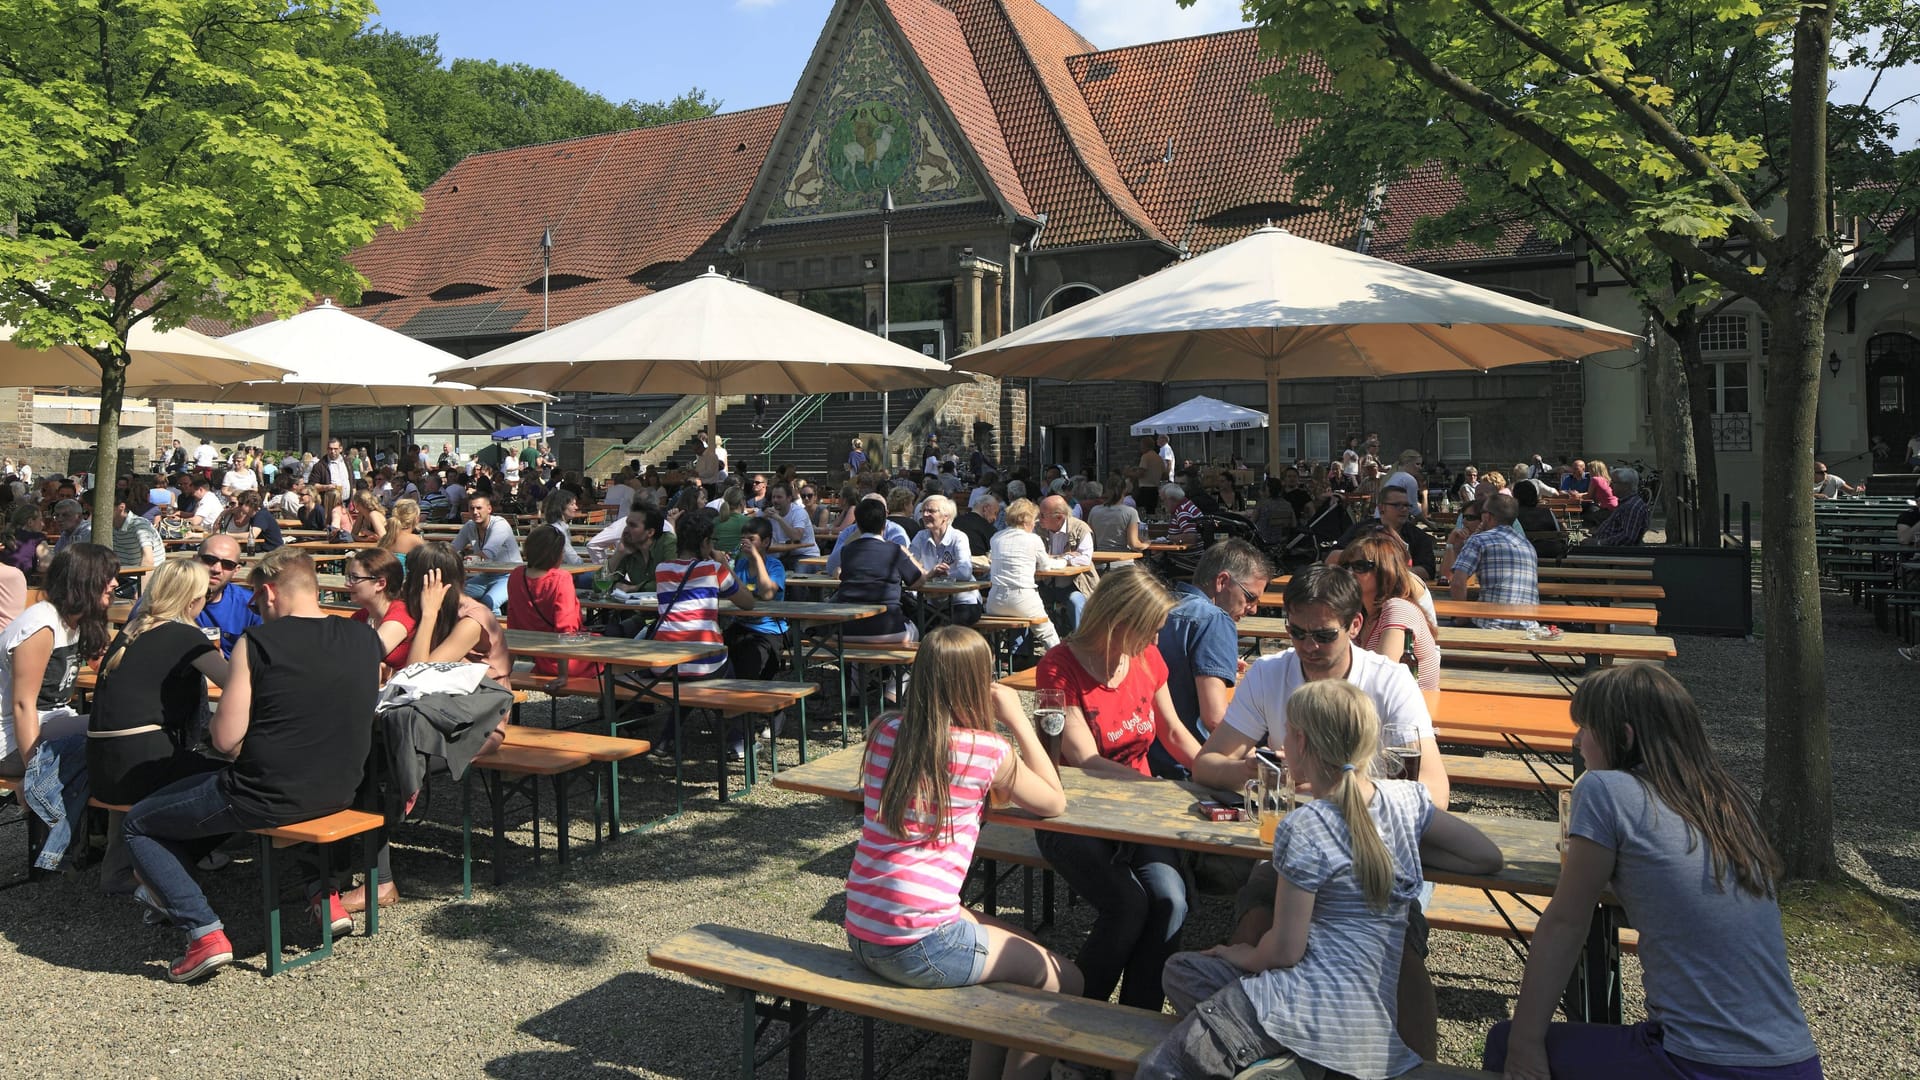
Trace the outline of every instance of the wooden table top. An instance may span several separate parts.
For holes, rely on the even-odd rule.
[[[1197,784],[1160,780],[1131,781],[1096,778],[1078,768],[1063,767],[1060,772],[1067,799],[1067,811],[1057,818],[1039,819],[1015,807],[987,812],[985,820],[1016,826],[1256,859],[1269,858],[1272,848],[1261,843],[1254,822],[1215,822],[1201,818],[1195,809],[1199,799],[1220,797]],[[1557,822],[1461,813],[1460,817],[1491,837],[1507,859],[1503,869],[1491,875],[1459,875],[1429,869],[1427,876],[1432,881],[1550,897],[1560,870]],[[778,788],[858,802],[862,747],[855,746],[780,772],[772,782]]]
[[[1591,655],[1621,659],[1673,659],[1677,654],[1672,638],[1659,635],[1568,633],[1553,639],[1531,639],[1521,630],[1496,630],[1442,626],[1435,637],[1442,650],[1457,649],[1551,655],[1583,656]],[[1288,639],[1285,619],[1250,615],[1240,621],[1236,630],[1241,637],[1261,639]]]
[[[593,636],[579,642],[565,642],[559,634],[535,631],[506,629],[505,636],[507,650],[515,655],[545,658],[578,660],[614,666],[639,667],[668,667],[685,662],[709,658],[728,651],[724,643],[663,642],[656,640]]]
[[[1443,595],[1435,595],[1433,599],[1436,616],[1441,618],[1525,620],[1552,623],[1622,626],[1653,628],[1658,627],[1659,613],[1657,608],[1632,606],[1555,604],[1515,605],[1453,600]],[[1258,603],[1263,608],[1284,609],[1284,595],[1279,593],[1264,593]]]
[[[1601,603],[1611,603],[1615,601],[1657,601],[1665,598],[1664,588],[1660,585],[1607,582],[1540,580],[1537,586],[1539,596],[1546,598],[1585,599]],[[1291,579],[1291,574],[1273,577],[1269,588],[1283,591]],[[1444,594],[1444,586],[1434,585],[1436,604]],[[1478,583],[1470,579],[1469,590],[1477,592]]]
[[[1558,560],[1547,560],[1551,565],[1574,566],[1605,566],[1651,568],[1654,564],[1654,558],[1646,556],[1626,556],[1592,555],[1571,553]]]
[[[1651,582],[1654,577],[1651,569],[1593,566],[1559,566],[1543,563],[1538,568],[1538,576],[1541,581],[1634,582]]]
[[[932,579],[924,576],[917,584],[901,586],[905,590],[919,592],[925,595],[952,595],[970,592],[986,591],[991,585],[983,580],[960,581],[949,579]],[[791,574],[786,579],[788,588],[825,589],[837,589],[841,582],[839,578],[824,574]]]
[[[1144,553],[1132,551],[1095,551],[1092,555],[1094,564],[1128,562],[1138,560],[1144,557]]]
[[[480,573],[510,573],[524,566],[523,562],[474,561],[464,565],[467,572]],[[584,575],[596,573],[600,568],[600,564],[592,562],[573,564],[563,564],[553,568],[575,575]]]

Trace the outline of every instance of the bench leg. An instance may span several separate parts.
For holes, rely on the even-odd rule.
[[[568,810],[568,794],[567,790],[570,773],[560,773],[553,777],[555,794],[556,832],[557,861],[564,866],[570,861],[570,816]]]
[[[471,789],[477,769],[469,768],[463,778],[462,791],[462,900],[470,900],[472,895],[472,834]]]
[[[497,886],[503,884],[505,810],[504,775],[497,775],[491,779],[482,778],[488,789],[493,821],[492,859],[493,884]]]
[[[737,991],[742,1006],[740,1058],[740,1077],[744,1080],[754,1080],[756,1051],[758,1010],[756,995],[750,991]]]
[[[380,881],[378,865],[378,852],[385,842],[386,830],[384,826],[366,834],[364,850],[366,895],[374,900],[366,909],[366,936],[376,936],[379,926],[378,886]]]
[[[331,919],[326,917],[318,919],[321,941],[319,947],[290,960],[282,958],[283,932],[276,854],[277,850],[269,837],[259,837],[264,913],[267,930],[267,977],[329,957],[333,946]],[[369,879],[375,891],[368,893],[377,908],[377,868]],[[327,846],[321,846],[320,853],[323,868],[331,869],[327,857]]]

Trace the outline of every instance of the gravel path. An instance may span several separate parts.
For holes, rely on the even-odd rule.
[[[849,806],[763,787],[727,806],[714,801],[711,737],[703,735],[688,770],[693,796],[680,820],[593,852],[584,807],[576,803],[575,860],[566,871],[531,868],[522,814],[505,886],[476,885],[473,902],[460,901],[459,793],[442,782],[423,822],[403,829],[395,866],[408,902],[389,910],[377,938],[344,940],[332,960],[263,980],[257,874],[243,845],[232,868],[203,877],[233,936],[241,962],[200,986],[174,987],[160,978],[179,935],[143,927],[130,904],[98,895],[93,872],[0,891],[0,983],[15,989],[14,1022],[0,1026],[0,1054],[12,1076],[267,1077],[297,1076],[714,1077],[732,1075],[737,1012],[716,990],[648,969],[646,948],[697,922],[725,923],[838,944],[842,884],[858,822]],[[1893,657],[1894,643],[1841,598],[1828,600],[1828,650],[1842,857],[1847,870],[1920,918],[1920,805],[1884,795],[1904,789],[1912,715],[1897,706],[1920,692],[1920,668]],[[1920,970],[1855,952],[1813,949],[1810,935],[1790,932],[1796,978],[1832,1078],[1920,1077]],[[1736,639],[1682,638],[1674,670],[1706,705],[1717,746],[1743,778],[1757,782],[1761,749],[1760,645]],[[1431,966],[1440,991],[1443,1060],[1475,1063],[1486,1027],[1509,1011],[1522,968],[1500,942],[1436,932]],[[883,1026],[878,1049],[898,1077],[954,1077],[965,1067],[959,1042]],[[859,1025],[848,1017],[829,1017],[811,1040],[816,1076],[857,1075]],[[667,773],[655,766],[625,790],[630,824],[659,813]],[[1203,944],[1225,936],[1228,901],[1209,897],[1198,908],[1186,941]],[[1085,931],[1090,912],[1082,905],[1062,909],[1048,939],[1071,952]],[[1525,801],[1468,791],[1460,802],[1480,812],[1538,813]],[[0,825],[0,869],[21,866],[21,828]],[[1626,959],[1629,1016],[1641,1016],[1636,962]],[[289,939],[304,946],[316,935],[288,906]],[[1010,874],[1001,899],[1019,917],[1019,874]]]

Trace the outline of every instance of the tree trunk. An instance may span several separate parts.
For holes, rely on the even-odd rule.
[[[1824,659],[1822,599],[1814,545],[1813,503],[1809,481],[1828,289],[1772,311],[1775,345],[1765,393],[1763,472],[1762,552],[1766,714],[1765,761],[1761,811],[1767,833],[1784,861],[1787,875],[1796,878],[1829,878],[1835,875],[1830,746]]]
[[[1700,352],[1698,333],[1698,319],[1690,314],[1684,323],[1686,331],[1678,343],[1680,365],[1686,384],[1691,415],[1689,437],[1693,451],[1698,532],[1691,540],[1694,545],[1719,548],[1724,527],[1712,418],[1713,405]]]
[[[1816,561],[1810,478],[1826,318],[1841,264],[1827,230],[1827,91],[1832,7],[1809,1],[1799,5],[1794,30],[1785,242],[1768,251],[1764,293],[1776,343],[1766,383],[1762,513],[1765,649],[1766,733],[1762,820],[1790,878],[1832,878],[1838,873],[1833,844],[1831,753],[1825,684],[1822,598]]]
[[[1683,522],[1685,518],[1682,499],[1686,478],[1695,475],[1695,440],[1692,416],[1684,404],[1689,400],[1687,372],[1681,362],[1676,341],[1667,330],[1672,324],[1662,321],[1647,346],[1654,377],[1653,398],[1653,439],[1657,461],[1662,473],[1660,499],[1667,526],[1666,530],[1669,543],[1684,542]]]
[[[99,416],[96,439],[95,488],[92,501],[93,542],[112,548],[112,533],[120,433],[120,418],[124,400],[128,359],[124,352],[115,352],[111,346],[88,349],[90,354],[101,369]],[[123,328],[119,340],[124,343],[126,334]]]

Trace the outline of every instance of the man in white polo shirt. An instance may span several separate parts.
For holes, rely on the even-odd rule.
[[[1294,690],[1312,680],[1344,678],[1358,686],[1373,702],[1382,720],[1381,747],[1420,747],[1418,777],[1438,809],[1448,806],[1449,786],[1428,707],[1409,669],[1355,643],[1363,618],[1360,587],[1348,569],[1320,564],[1292,576],[1283,598],[1293,649],[1254,662],[1247,669],[1223,718],[1192,763],[1193,779],[1215,790],[1236,791],[1258,771],[1252,751],[1261,744],[1279,751],[1286,735],[1287,700]],[[1437,1011],[1431,979],[1426,970],[1426,921],[1418,906],[1410,922],[1400,976],[1399,1033],[1403,1041],[1426,1057],[1435,1056],[1437,1040]],[[1235,943],[1256,943],[1271,925],[1278,877],[1272,861],[1258,862],[1236,901]]]

